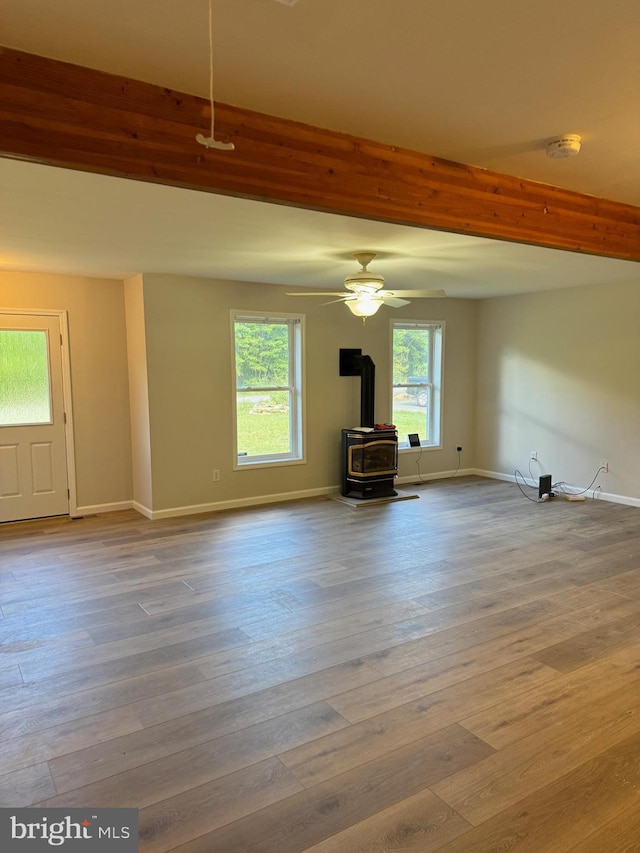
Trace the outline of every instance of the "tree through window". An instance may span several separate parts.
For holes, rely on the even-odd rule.
[[[303,317],[296,315],[250,315],[233,312],[236,443],[237,462],[238,466],[302,460],[302,349]]]
[[[441,415],[443,324],[392,321],[392,387],[393,403],[392,420],[398,430],[400,446],[408,444],[407,435],[418,432],[422,446],[439,446],[441,442]]]

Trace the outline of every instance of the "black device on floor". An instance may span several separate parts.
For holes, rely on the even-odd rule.
[[[551,496],[552,488],[552,475],[542,475],[539,479],[539,499],[542,499],[545,494]]]

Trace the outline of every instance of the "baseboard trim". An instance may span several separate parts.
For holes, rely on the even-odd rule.
[[[473,475],[477,473],[476,469],[462,469],[458,470],[454,470],[424,474],[426,473],[418,473],[414,475],[405,476],[396,478],[395,483],[399,485],[412,485],[422,483],[428,483],[428,481]]]
[[[636,507],[640,507],[640,499],[599,491],[589,490],[589,492],[585,493],[587,497],[593,497],[593,498]],[[577,487],[568,487],[572,489]]]
[[[194,505],[181,506],[158,510],[154,510],[136,501],[126,501],[77,507],[71,517],[99,514],[133,509],[148,519],[153,520],[259,506],[334,495],[340,492],[340,486],[325,486],[319,488],[265,495]],[[453,470],[406,476],[396,478],[395,483],[400,486],[427,483],[431,481],[472,475],[516,483],[515,475],[475,468],[466,468],[457,471]],[[591,489],[584,493],[587,498],[606,501],[640,508],[640,499]],[[583,490],[580,486],[565,484],[567,491],[576,493]],[[525,476],[524,482],[533,488],[538,484]]]
[[[117,502],[96,505],[78,506],[70,513],[71,517],[79,517],[121,511],[134,508],[134,501],[121,501]]]
[[[319,488],[283,493],[255,496],[245,498],[194,505],[182,506],[150,511],[145,508],[144,515],[153,520],[196,514],[215,512],[231,509],[236,509],[312,498],[331,495],[339,491],[337,486],[327,486]]]
[[[594,489],[589,489],[585,491],[583,487],[567,483],[563,483],[566,491],[575,493],[582,492],[587,499],[601,500],[636,507],[640,507],[640,499],[627,496],[610,493]],[[473,472],[479,476],[516,483],[516,476],[502,473],[478,469]],[[528,486],[537,487],[538,483],[526,477],[522,477],[524,481]]]
[[[132,508],[142,515],[149,519],[153,519],[152,510],[146,506],[136,501],[132,501]]]
[[[340,486],[336,485],[292,492],[263,495],[231,500],[153,510],[134,503],[132,507],[150,519],[155,520],[190,515],[222,511],[230,509],[238,509],[326,496],[333,496],[340,493]],[[454,470],[422,475],[420,482],[466,475],[475,473],[475,469],[465,469],[457,472]],[[395,482],[399,485],[406,483],[412,484],[416,482],[416,476],[397,478]]]

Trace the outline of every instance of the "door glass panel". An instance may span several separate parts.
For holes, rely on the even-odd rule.
[[[0,426],[52,423],[47,340],[47,331],[0,329]]]

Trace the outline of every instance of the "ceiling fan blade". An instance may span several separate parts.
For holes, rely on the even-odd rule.
[[[340,302],[344,302],[348,301],[353,298],[350,294],[345,294],[339,298],[325,302],[321,303],[322,306],[333,304]]]
[[[446,296],[445,291],[440,289],[430,290],[423,289],[425,290],[403,290],[385,291],[385,293],[391,296],[402,298],[431,298],[444,297]]]
[[[314,292],[309,291],[305,292],[300,292],[286,293],[287,296],[305,296],[345,296],[350,295],[343,291],[329,292]]]
[[[410,301],[405,299],[401,299],[394,296],[383,296],[382,298],[385,305],[387,305],[393,308],[398,308],[410,304]]]

